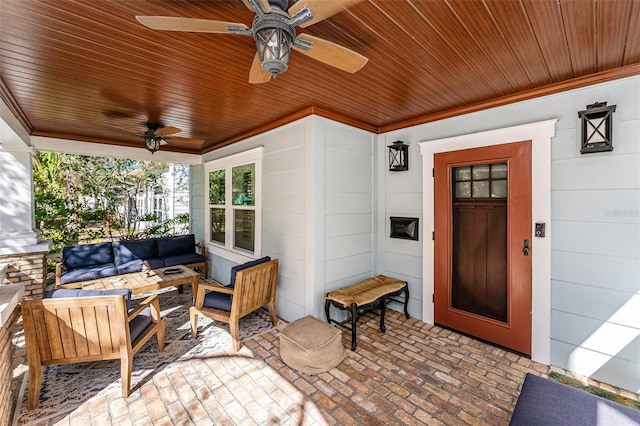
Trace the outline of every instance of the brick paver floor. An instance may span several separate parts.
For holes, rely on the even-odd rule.
[[[82,425],[407,425],[417,424],[438,425],[507,425],[526,372],[547,376],[549,368],[524,357],[442,328],[413,319],[407,321],[400,313],[389,311],[386,322],[387,332],[382,334],[378,328],[378,319],[372,315],[365,316],[359,324],[357,351],[348,350],[343,362],[328,372],[313,377],[291,369],[283,363],[279,355],[279,338],[277,330],[246,340],[238,353],[229,352],[224,355],[175,363],[159,372],[150,380],[135,388],[129,398],[123,399],[117,391],[100,398],[93,398],[74,411],[45,421],[41,424]],[[350,337],[344,332],[343,341],[346,348],[350,348]]]

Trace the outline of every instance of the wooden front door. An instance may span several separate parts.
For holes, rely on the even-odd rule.
[[[436,323],[514,350],[531,355],[531,142],[527,141],[515,143],[434,154],[434,193],[435,241],[434,302]]]

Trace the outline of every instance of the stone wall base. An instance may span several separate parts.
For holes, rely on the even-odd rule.
[[[0,255],[0,264],[4,263],[8,264],[4,281],[0,284],[23,283],[25,287],[24,293],[25,299],[37,299],[42,297],[46,283],[46,252],[34,252],[36,253]]]

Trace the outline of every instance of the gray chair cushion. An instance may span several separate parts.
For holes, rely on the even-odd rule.
[[[640,411],[622,405],[557,382],[527,373],[511,419],[510,425],[571,426],[609,426],[636,425],[640,424]]]
[[[231,268],[231,273],[229,287],[234,287],[235,283],[236,273],[241,270],[243,270],[269,261],[272,259],[268,256],[266,256],[261,258],[238,265]]]
[[[124,295],[127,306],[127,310],[130,310],[130,306],[132,290],[125,288],[120,289],[100,290],[65,289],[56,289],[47,291],[43,295],[43,299],[52,298],[60,298],[83,297],[90,297],[114,295]]]
[[[218,309],[226,311],[231,311],[232,300],[232,296],[227,294],[210,291],[205,296],[203,303],[203,307]]]
[[[134,342],[148,326],[152,323],[153,319],[151,315],[151,308],[148,307],[143,310],[135,317],[129,322],[130,336],[132,342]]]

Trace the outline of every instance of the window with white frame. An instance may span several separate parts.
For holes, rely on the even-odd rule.
[[[254,258],[260,256],[261,196],[261,181],[262,147],[212,161],[205,164],[205,171],[207,184],[205,198],[207,205],[206,223],[207,227],[209,247],[213,253],[232,260],[241,261],[247,257]]]

